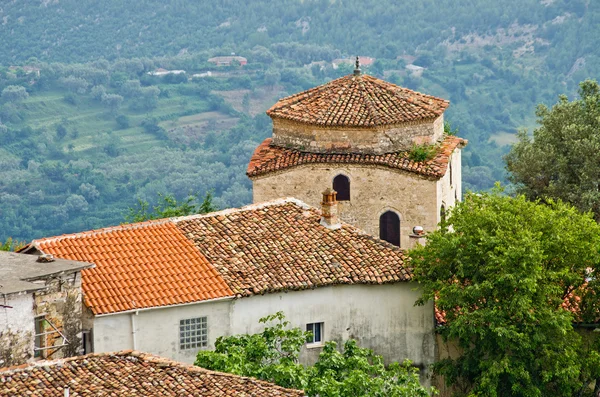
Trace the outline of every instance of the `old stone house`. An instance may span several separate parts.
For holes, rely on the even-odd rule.
[[[19,364],[33,359],[66,357],[79,354],[82,348],[82,305],[81,270],[93,268],[92,264],[70,260],[54,259],[50,255],[39,257],[0,251],[0,367]]]
[[[25,248],[25,252],[36,254],[49,253],[59,257],[93,262],[97,267],[83,271],[83,288],[90,317],[84,326],[93,333],[93,349],[98,353],[132,348],[185,362],[193,362],[199,349],[211,349],[219,336],[258,332],[263,328],[258,319],[282,310],[292,325],[313,331],[315,337],[302,351],[301,360],[306,363],[314,361],[327,340],[344,341],[350,338],[384,356],[388,362],[409,358],[417,365],[424,367],[433,362],[435,356],[434,313],[432,304],[414,307],[419,292],[405,263],[405,255],[402,250],[338,219],[335,195],[329,188],[322,197],[322,212],[292,197],[208,214],[158,220],[35,240]]]
[[[94,396],[114,396],[129,397],[150,396],[173,397],[187,396],[276,397],[301,397],[305,394],[299,390],[288,389],[256,379],[211,371],[205,369],[176,362],[149,354],[133,351],[120,351],[122,352],[95,354],[51,361],[44,361],[23,367],[0,369],[0,397],[26,396],[35,397]]]
[[[295,197],[313,206],[318,205],[322,190],[330,186],[337,191],[342,219],[395,245],[407,248],[411,246],[411,235],[416,226],[422,227],[425,232],[434,230],[447,209],[461,199],[461,148],[467,144],[466,140],[445,134],[443,114],[448,105],[448,101],[409,90],[361,73],[358,63],[353,74],[280,100],[266,112],[273,120],[273,134],[255,150],[246,173],[252,179],[254,203],[281,197]],[[415,157],[418,150],[430,155],[426,159]]]

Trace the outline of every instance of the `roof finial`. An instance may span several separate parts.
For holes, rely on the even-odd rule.
[[[361,75],[361,71],[360,67],[359,56],[356,56],[355,67],[354,72],[354,76],[358,76]]]

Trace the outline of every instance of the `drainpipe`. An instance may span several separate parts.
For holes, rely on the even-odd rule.
[[[136,327],[136,323],[135,319],[138,314],[138,310],[130,314],[132,335],[132,348],[133,350],[137,350],[137,345],[136,332],[137,334]]]

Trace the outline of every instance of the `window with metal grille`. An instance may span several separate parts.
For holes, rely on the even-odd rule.
[[[208,342],[207,331],[207,317],[200,317],[188,319],[180,320],[180,326],[179,330],[180,340],[180,349],[184,350],[202,347],[206,347]]]
[[[321,343],[323,340],[323,336],[324,324],[325,323],[322,322],[318,323],[311,323],[307,324],[306,329],[308,331],[312,332],[312,339],[307,342],[307,343],[311,344],[312,343]]]
[[[335,177],[333,181],[333,188],[337,193],[337,201],[350,201],[350,182],[349,178],[344,175],[339,174]]]
[[[395,213],[391,211],[388,211],[383,214],[380,217],[379,227],[380,231],[380,239],[388,242],[396,246],[400,246],[400,221],[399,216]]]

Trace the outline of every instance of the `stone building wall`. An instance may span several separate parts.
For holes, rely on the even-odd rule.
[[[295,148],[299,150],[313,152],[346,151],[370,153],[378,154],[410,149],[413,144],[433,143],[443,139],[443,115],[434,120],[405,123],[400,125],[379,127],[375,128],[321,127],[281,119],[273,118],[273,143],[278,146]]]
[[[51,359],[73,356],[79,354],[81,349],[82,296],[81,287],[81,273],[77,272],[45,280],[48,290],[36,292],[34,296],[34,316],[44,315],[46,319],[54,325],[67,339],[67,345],[56,349],[49,349],[43,352],[42,357]],[[63,339],[57,332],[46,336],[45,341],[45,346],[58,346],[63,344]],[[49,332],[54,329],[47,323],[44,331]]]
[[[412,232],[412,228],[417,225],[423,226],[426,231],[435,230],[439,221],[440,205],[443,200],[454,203],[449,198],[453,190],[447,189],[442,193],[439,185],[444,185],[444,178],[440,181],[431,180],[415,174],[382,167],[353,165],[316,164],[296,167],[283,171],[253,178],[253,198],[255,203],[283,197],[295,197],[316,208],[320,208],[321,194],[327,187],[331,187],[335,176],[342,174],[350,179],[351,201],[340,201],[339,208],[342,220],[354,225],[372,235],[379,237],[379,216],[390,209],[399,215],[401,223],[401,247],[409,247],[409,236]]]

